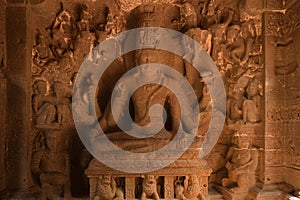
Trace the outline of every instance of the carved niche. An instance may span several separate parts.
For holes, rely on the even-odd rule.
[[[116,0],[115,4],[100,9],[105,20],[96,20],[98,10],[93,10],[86,4],[78,4],[79,11],[76,17],[62,5],[56,16],[53,16],[53,23],[46,28],[37,27],[32,54],[32,110],[33,126],[36,134],[35,145],[40,146],[34,150],[32,157],[33,172],[41,189],[41,194],[47,197],[53,188],[48,188],[44,185],[52,181],[53,177],[60,176],[62,181],[53,185],[58,188],[63,188],[56,195],[60,197],[69,196],[69,191],[63,187],[69,187],[70,177],[66,172],[68,166],[56,169],[57,174],[44,178],[51,166],[48,162],[43,169],[36,168],[37,163],[46,161],[41,155],[48,155],[57,153],[57,148],[66,153],[61,159],[69,162],[69,148],[68,137],[63,134],[74,127],[71,115],[71,95],[78,69],[90,50],[111,36],[131,28],[158,26],[179,31],[199,42],[215,62],[223,78],[227,93],[227,113],[225,127],[219,142],[211,153],[206,159],[209,165],[214,171],[210,181],[222,185],[221,179],[217,180],[212,177],[227,177],[225,168],[227,150],[231,144],[229,140],[231,133],[246,126],[253,130],[262,122],[263,74],[261,23],[261,16],[248,14],[245,10],[243,2],[239,0],[222,2],[209,0],[187,1],[168,0],[163,2],[152,0],[131,1],[127,0]],[[211,171],[204,160],[197,160],[199,147],[192,149],[167,169],[152,174],[138,175],[130,175],[116,172],[102,165],[94,159],[90,163],[86,171],[90,184],[90,199],[103,199],[142,198],[146,197],[154,199],[163,198],[173,198],[177,196],[181,199],[192,198],[205,199],[208,194],[208,177]],[[148,49],[140,51],[136,51],[118,58],[107,71],[103,79],[98,83],[92,73],[86,76],[87,88],[74,88],[74,92],[79,92],[81,99],[74,99],[82,104],[89,104],[92,99],[91,89],[94,85],[98,85],[98,92],[96,96],[96,109],[98,121],[94,121],[90,110],[73,110],[89,121],[87,126],[99,123],[112,140],[118,137],[116,123],[111,118],[109,101],[112,89],[118,79],[131,68],[148,60],[171,66],[188,78],[199,100],[200,114],[205,121],[198,130],[197,139],[201,142],[207,130],[212,110],[212,104],[207,86],[214,83],[213,79],[208,83],[204,83],[203,78],[194,72],[190,78],[185,74],[189,64],[184,60],[166,52]],[[148,110],[143,107],[158,103],[168,105],[174,114],[178,112],[176,99],[169,90],[153,85],[147,85],[138,89],[132,98],[135,108],[135,122],[141,125],[149,123],[149,118],[142,116],[149,115]],[[162,135],[168,133],[177,126],[175,114],[173,121]],[[152,183],[157,182],[148,192],[146,179],[155,177]],[[51,146],[51,140],[57,141],[55,148]],[[133,150],[124,143],[119,143],[123,147]],[[151,45],[155,45],[155,41],[150,40]],[[168,169],[176,171],[173,175]],[[146,149],[134,149],[139,152]],[[113,173],[113,177],[106,176]],[[91,132],[91,136],[97,135]]]

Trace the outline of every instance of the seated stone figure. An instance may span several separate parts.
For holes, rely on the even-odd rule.
[[[160,85],[156,84],[148,84],[138,88],[132,95],[132,99],[134,106],[134,122],[139,125],[144,126],[148,124],[150,120],[149,115],[149,110],[154,104],[158,104],[164,107],[168,107],[170,114],[172,125],[171,129],[174,130],[179,127],[180,120],[178,119],[180,115],[180,108],[179,103],[172,91]],[[147,49],[137,50],[134,55],[134,64],[137,66],[145,64],[158,63],[167,64],[167,66],[171,66],[177,71],[183,75],[185,70],[183,61],[181,59],[181,63],[176,64],[177,60],[169,55],[169,59],[171,63],[163,63],[161,56],[159,55],[164,53],[163,52]],[[135,72],[132,77],[127,77],[128,81],[133,78],[138,84],[140,80],[156,81],[162,84],[165,80],[166,75],[159,71],[151,69],[151,66]],[[116,121],[113,117],[111,111],[111,105],[109,105],[104,111],[103,115],[100,121],[100,124],[104,132],[112,127],[116,125]],[[125,95],[126,88],[126,84],[120,84],[116,86],[120,92],[119,96]],[[123,100],[121,99],[117,106],[121,109],[124,108],[119,104],[123,104],[123,106],[128,106],[124,104],[126,100],[125,97]],[[197,80],[194,78],[189,78],[192,76],[197,76],[199,74],[191,73],[188,75],[186,75],[188,80]],[[195,85],[192,82],[191,85]]]
[[[255,175],[258,163],[258,153],[257,149],[251,146],[250,136],[249,135],[236,133],[234,136],[234,143],[235,145],[229,148],[226,158],[228,160],[225,166],[228,172],[228,178],[222,178],[222,186],[228,188],[230,192],[236,193],[240,193],[247,192],[256,182]]]
[[[184,200],[193,199],[198,199],[202,200],[206,199],[204,194],[201,191],[200,187],[199,178],[198,179],[197,175],[190,175],[185,177],[184,184],[176,184],[175,187],[175,191],[176,199]]]
[[[146,176],[142,176],[143,180],[142,185],[143,191],[141,196],[141,200],[146,200],[146,198],[150,198],[156,200],[160,200],[158,192],[157,177],[156,177],[152,175],[144,175]]]
[[[164,73],[156,69],[152,69],[150,65],[146,67],[143,67],[135,71],[134,74],[124,78],[124,83],[116,84],[116,96],[111,105],[105,109],[103,115],[100,120],[100,125],[104,131],[110,133],[106,135],[116,145],[126,150],[137,152],[154,151],[153,147],[149,147],[149,144],[155,144],[156,148],[167,144],[172,138],[180,126],[182,120],[182,127],[186,133],[194,133],[193,127],[194,121],[190,115],[186,116],[185,115],[181,121],[181,112],[178,97],[185,103],[189,113],[194,109],[189,107],[189,94],[182,94],[181,96],[177,96],[169,89],[163,86],[164,82],[171,81],[172,76]],[[150,125],[162,125],[162,130],[152,138],[142,139],[137,139],[121,132],[108,132],[110,128],[116,125],[120,118],[125,107],[127,107],[127,101],[129,97],[123,95],[127,95],[128,86],[132,80],[138,83],[142,80],[155,81],[160,84],[147,84],[140,87],[132,94],[131,99],[133,103],[134,113],[133,119],[134,123],[140,126],[146,126],[150,124],[150,114],[154,114]],[[161,58],[158,54],[162,52],[146,49],[136,51],[134,57],[136,65],[155,63],[162,63]],[[166,109],[169,122],[168,128],[164,127],[163,120],[163,112],[151,112],[152,106],[157,104]],[[173,66],[174,69],[183,75],[183,71],[185,70],[180,68],[184,65],[183,61],[181,66],[179,67],[176,63],[172,65],[170,64],[167,66]],[[118,112],[118,116],[112,116],[111,107]],[[173,78],[175,80],[171,84],[175,84],[180,88],[180,83]],[[101,141],[100,137],[95,141]],[[95,137],[90,139],[94,141]],[[125,139],[128,142],[124,142]]]
[[[37,141],[39,148],[33,153],[31,162],[31,166],[32,172],[34,176],[40,184],[41,190],[42,191],[41,198],[42,200],[53,199],[61,199],[62,197],[66,200],[71,198],[70,177],[69,157],[67,152],[63,149],[58,146],[56,136],[49,134],[46,135],[41,135]]]
[[[119,188],[117,188],[115,180],[111,176],[107,175],[102,175],[104,176],[100,176],[98,182],[97,186],[97,190],[95,191],[91,197],[92,200],[122,200],[124,199],[124,195],[121,189]]]

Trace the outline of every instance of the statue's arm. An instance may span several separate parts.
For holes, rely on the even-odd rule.
[[[32,102],[34,112],[37,114],[38,114],[38,100],[37,96],[34,96],[33,99],[33,104]]]
[[[238,170],[238,174],[243,173],[252,172],[256,170],[258,163],[258,151],[256,149],[252,149],[250,150],[251,152],[251,160],[245,164],[237,168],[236,170]]]

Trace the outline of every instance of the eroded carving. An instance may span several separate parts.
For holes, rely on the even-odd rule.
[[[255,175],[258,163],[258,153],[257,149],[251,146],[251,139],[248,135],[241,133],[236,132],[233,137],[233,143],[234,145],[230,147],[227,153],[226,158],[228,160],[225,166],[228,172],[228,178],[222,179],[222,186],[228,188],[230,192],[235,193],[242,193],[247,192],[254,185],[256,181],[255,179]]]
[[[62,198],[67,200],[71,198],[70,173],[70,161],[69,156],[65,148],[62,148],[58,136],[51,132],[47,133],[40,132],[35,139],[34,150],[31,161],[31,169],[33,174],[36,179],[37,183],[41,188],[41,199],[45,200],[50,199],[60,199]]]
[[[160,198],[158,193],[159,189],[157,189],[161,186],[158,186],[157,181],[157,177],[153,175],[144,175],[146,176],[142,176],[143,180],[142,185],[143,190],[142,191],[141,200],[146,200],[146,198],[154,199],[155,200],[159,200]]]
[[[258,81],[255,79],[251,80],[250,80],[246,89],[246,92],[247,98],[243,103],[243,121],[245,122],[256,123],[261,121],[261,108],[262,99],[261,95]]]
[[[122,200],[124,199],[124,195],[122,190],[120,189],[122,188],[117,187],[116,182],[114,178],[108,175],[102,175],[104,176],[100,176],[98,179],[96,190],[95,192],[91,194],[91,199],[94,200]]]
[[[279,75],[283,75],[293,73],[298,68],[298,64],[296,58],[295,49],[295,45],[293,35],[294,31],[299,27],[300,21],[298,11],[300,7],[299,1],[294,6],[285,13],[269,13],[268,18],[267,24],[266,33],[271,42],[275,47],[275,74]]]
[[[179,178],[175,183],[175,192],[176,198],[181,200],[196,199],[202,200],[206,199],[204,194],[201,191],[200,186],[199,179],[197,175],[190,175],[185,177],[184,176],[184,181],[180,180]],[[182,183],[183,182],[183,185]]]

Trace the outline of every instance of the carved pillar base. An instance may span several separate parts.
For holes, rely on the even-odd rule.
[[[26,190],[7,190],[1,192],[0,195],[0,199],[5,200],[12,200],[10,199],[19,200],[36,200],[38,196],[37,191],[37,190],[33,188],[30,188]]]
[[[269,184],[257,183],[256,186],[251,189],[248,196],[249,199],[261,200],[265,200],[276,199],[284,196],[292,190],[292,189],[293,188],[286,184]]]

